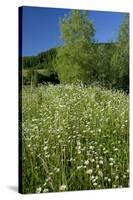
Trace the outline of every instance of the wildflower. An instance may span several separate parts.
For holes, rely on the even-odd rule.
[[[94,181],[93,186],[97,186],[97,183],[95,182]]]
[[[100,164],[102,165],[103,164],[103,160],[100,160],[99,163]]]
[[[92,181],[93,183],[96,182],[96,181],[97,180],[95,176],[94,179]]]
[[[108,158],[110,159],[108,160],[113,162],[115,160],[112,158]]]
[[[81,169],[83,166],[77,166],[77,170]]]
[[[49,182],[51,179],[49,176],[46,180],[46,182]]]
[[[92,146],[90,146],[89,149],[92,150],[95,148]]]
[[[113,184],[113,188],[116,188],[118,186],[114,185]]]
[[[77,146],[80,146],[81,145],[80,140],[77,140]]]
[[[90,177],[90,180],[96,179],[95,178],[93,175]]]
[[[90,154],[90,152],[89,151],[86,152],[87,154],[88,157]]]
[[[99,168],[100,167],[98,163],[96,166],[96,168]]]
[[[44,157],[48,158],[50,157],[50,156],[49,154]]]
[[[87,174],[91,175],[93,171],[92,169],[88,169],[86,172],[86,174]]]
[[[81,152],[82,151],[78,150],[78,154],[81,154]]]
[[[48,141],[46,140],[44,140],[44,144],[48,144]]]
[[[68,159],[68,161],[72,162],[73,160],[72,156],[69,161]]]
[[[101,132],[101,129],[98,129],[98,132]]]
[[[59,191],[65,191],[66,189],[66,184],[65,186],[64,184],[60,186]]]
[[[56,168],[54,169],[57,174],[60,170],[59,168],[58,168]]]
[[[106,154],[108,153],[108,150],[107,150],[102,153]]]
[[[86,165],[90,164],[89,163],[89,160],[87,160],[83,163]]]
[[[103,156],[100,156],[101,161],[103,158]]]
[[[43,191],[43,193],[45,193],[49,191],[47,188],[44,188]]]
[[[101,188],[101,185],[98,185],[98,188]]]
[[[48,146],[45,146],[43,149],[45,152],[48,148]]]
[[[48,185],[47,184],[46,181],[43,185],[44,186]]]
[[[77,146],[76,149],[79,150],[81,149],[81,146]]]
[[[113,166],[113,163],[109,163],[110,166]]]
[[[114,151],[118,151],[118,148],[114,148]]]
[[[36,189],[36,193],[40,193],[41,191],[41,187],[39,187]]]
[[[52,176],[53,174],[53,172],[51,172],[50,171],[49,176]]]
[[[103,177],[103,172],[102,171],[98,171],[98,175],[102,177]]]
[[[96,161],[94,159],[90,159],[90,160],[92,163]]]

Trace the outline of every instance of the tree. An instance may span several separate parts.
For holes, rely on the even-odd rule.
[[[114,51],[117,47],[117,43],[114,43],[110,41],[111,42],[105,43],[99,43],[95,46],[97,46],[97,59],[96,68],[97,76],[97,80],[100,84],[105,86],[107,87],[111,87],[111,80],[112,82],[111,77],[112,77],[111,60],[114,53]]]
[[[118,39],[118,44],[116,50],[115,52],[114,50],[114,54],[112,58],[112,70],[114,75],[113,76],[113,82],[114,86],[115,86],[120,89],[120,88],[125,90],[128,91],[129,89],[129,17],[130,16],[126,15],[122,24],[121,23]]]
[[[86,11],[72,10],[74,11],[71,11],[70,15],[66,16],[60,21],[61,37],[63,39],[64,43],[63,47],[58,48],[57,54],[56,65],[56,70],[60,80],[60,82],[65,83],[77,83],[78,81],[82,81],[83,83],[87,83],[92,78],[93,74],[94,59],[95,53],[93,46],[93,39],[95,31],[92,22],[88,19],[88,15]]]
[[[52,71],[53,73],[54,69],[54,65],[53,67],[54,63],[54,60],[56,56],[56,48],[51,48],[53,49],[50,49],[45,52],[39,53],[37,57],[38,57],[39,61],[39,63],[37,67],[37,68],[46,69],[51,72]]]
[[[38,64],[39,60],[37,56],[28,56],[30,57],[26,56],[28,57],[23,57],[23,69],[34,68],[36,68],[37,64]]]

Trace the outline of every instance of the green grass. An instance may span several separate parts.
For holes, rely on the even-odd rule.
[[[129,181],[129,110],[128,103],[129,99],[127,95],[121,92],[108,90],[103,89],[99,87],[85,87],[70,85],[58,85],[56,86],[50,85],[36,88],[25,87],[23,90],[22,101],[23,102],[22,109],[23,120],[22,127],[22,142],[23,146],[22,151],[23,173],[22,186],[23,193],[32,193],[65,191],[84,190],[92,189],[115,188],[128,187]]]
[[[37,69],[36,71],[40,74],[46,76],[49,74],[47,69]],[[23,69],[22,71],[22,75],[25,77],[27,77],[28,73],[30,69]]]

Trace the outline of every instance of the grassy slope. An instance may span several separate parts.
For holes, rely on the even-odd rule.
[[[37,69],[36,71],[41,74],[44,75],[46,75],[47,77],[48,73],[48,70],[46,69]],[[27,76],[29,69],[23,69],[22,72],[22,74],[25,78]]]
[[[27,193],[53,191],[76,190],[117,187],[128,187],[128,162],[129,158],[128,145],[129,140],[128,109],[128,96],[120,92],[114,92],[110,90],[106,90],[96,87],[83,88],[79,86],[71,86],[73,85],[64,86],[60,85],[56,86],[49,85],[51,86],[31,89],[27,88],[23,90],[23,124],[22,122],[23,130],[23,192]]]

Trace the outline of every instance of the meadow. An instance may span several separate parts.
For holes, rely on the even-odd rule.
[[[83,190],[111,188],[121,188],[129,186],[129,98],[127,94],[121,91],[108,90],[97,86],[86,87],[82,85],[58,85],[53,85],[34,87],[24,86],[22,92],[22,169],[22,193],[34,193]]]

